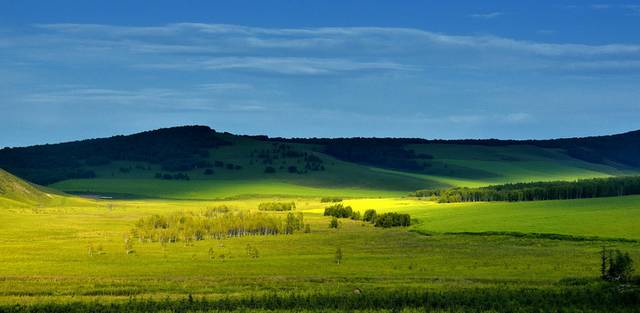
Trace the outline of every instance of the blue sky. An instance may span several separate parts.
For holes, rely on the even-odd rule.
[[[18,146],[106,136],[185,124],[203,124],[232,133],[293,137],[383,136],[437,138],[545,138],[616,133],[640,128],[640,2],[636,1],[299,1],[57,1],[0,1],[0,146]]]

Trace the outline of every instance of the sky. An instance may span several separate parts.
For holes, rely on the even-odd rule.
[[[178,125],[207,125],[219,131],[287,137],[391,137],[536,139],[610,134],[640,129],[640,1],[344,1],[242,1],[92,1],[63,1],[0,0],[0,147],[22,146],[125,134]]]

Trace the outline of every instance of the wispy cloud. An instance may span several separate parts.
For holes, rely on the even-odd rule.
[[[22,102],[48,105],[53,104],[63,104],[71,107],[94,106],[109,106],[116,110],[124,107],[135,110],[152,110],[171,111],[175,110],[190,111],[223,111],[227,112],[234,111],[259,111],[267,108],[258,101],[248,98],[230,100],[226,98],[215,96],[220,93],[251,89],[251,85],[231,83],[213,83],[200,85],[193,88],[172,89],[164,88],[120,89],[106,89],[83,86],[60,86],[49,90],[34,92],[19,98]]]
[[[470,15],[470,17],[478,19],[493,19],[501,16],[505,14],[503,12],[495,11],[494,12],[482,13],[475,13]]]
[[[142,68],[167,69],[196,70],[247,70],[260,71],[284,74],[318,75],[344,72],[374,70],[415,70],[413,67],[392,62],[360,62],[343,59],[337,59],[278,57],[218,57],[195,61],[178,61],[167,63],[143,64],[138,66]]]
[[[456,35],[439,33],[410,28],[374,27],[335,27],[287,29],[283,28],[264,28],[217,24],[180,23],[154,27],[133,27],[102,25],[70,24],[55,24],[37,25],[38,28],[50,31],[51,39],[69,38],[88,40],[89,47],[98,41],[104,44],[110,43],[118,47],[129,47],[134,51],[145,53],[177,53],[182,52],[209,53],[244,53],[287,50],[294,53],[297,48],[307,52],[311,50],[346,55],[355,52],[352,48],[359,48],[358,52],[367,55],[379,55],[389,51],[430,49],[435,46],[506,49],[526,52],[543,55],[592,55],[640,53],[640,45],[618,44],[593,45],[569,43],[547,43],[522,40],[486,35]]]

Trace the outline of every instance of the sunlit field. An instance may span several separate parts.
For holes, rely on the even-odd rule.
[[[260,236],[168,243],[133,241],[132,253],[127,253],[124,240],[141,217],[179,212],[196,212],[224,205],[233,211],[256,210],[260,203],[283,200],[276,198],[258,198],[223,201],[120,200],[81,200],[35,208],[11,208],[0,210],[0,278],[0,303],[52,301],[70,302],[98,298],[102,300],[125,300],[131,297],[178,298],[190,295],[212,299],[232,295],[239,296],[289,292],[306,293],[350,294],[354,289],[380,292],[387,290],[414,288],[432,290],[453,290],[457,288],[492,288],[498,286],[513,288],[556,288],[566,278],[595,280],[599,274],[598,252],[602,245],[630,251],[634,259],[639,260],[640,235],[634,221],[638,221],[640,198],[633,196],[624,198],[520,203],[441,204],[408,198],[356,199],[343,201],[357,210],[374,208],[380,211],[408,212],[417,222],[409,227],[382,229],[362,221],[341,218],[338,229],[328,228],[330,218],[321,215],[325,205],[316,198],[285,198],[296,203],[295,212],[301,212],[310,227],[310,233],[299,232],[289,235]],[[598,236],[604,240],[554,240],[504,235],[454,235],[447,232],[480,232],[485,231],[506,231]],[[248,244],[259,251],[259,258],[250,257],[245,250]],[[338,247],[344,255],[339,265],[334,259]],[[607,238],[626,238],[628,241],[608,241]],[[269,214],[285,216],[286,212]]]

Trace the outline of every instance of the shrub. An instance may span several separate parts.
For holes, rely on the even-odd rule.
[[[204,175],[213,175],[214,173],[215,172],[211,169],[207,169],[204,171]]]
[[[333,217],[330,222],[329,224],[329,228],[333,228],[337,229],[339,226],[339,222],[337,218],[335,217]]]
[[[607,250],[603,246],[601,253],[601,270],[602,278],[609,281],[631,281],[634,270],[633,261],[628,253],[624,253],[619,250]]]
[[[361,215],[360,212],[356,211],[354,211],[351,216],[351,219],[354,220],[359,220],[361,219]]]
[[[365,211],[363,217],[363,221],[370,222],[372,223],[375,222],[377,214],[375,210],[371,209],[369,209]]]
[[[264,172],[267,173],[275,173],[276,171],[274,167],[268,166],[266,166]]]
[[[295,231],[301,230],[304,224],[303,215],[304,214],[300,213],[295,214],[290,212],[287,216],[284,228],[286,234],[291,234]]]
[[[248,243],[245,249],[248,257],[255,259],[259,257],[259,253],[257,249],[249,244]]]
[[[411,222],[410,221],[411,219],[409,214],[403,214],[392,212],[387,213],[379,214],[375,220],[375,227],[381,227],[386,228],[400,226],[409,226]]]

